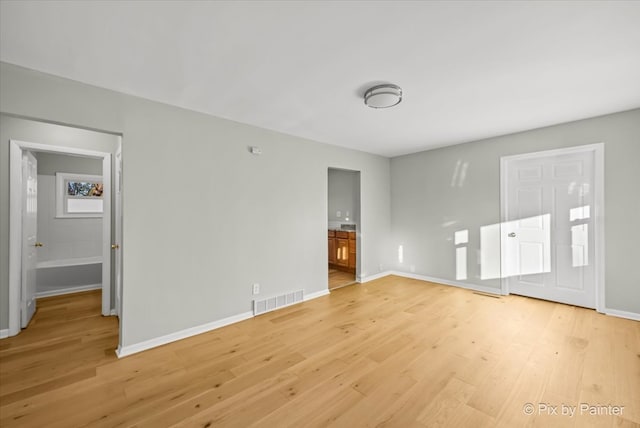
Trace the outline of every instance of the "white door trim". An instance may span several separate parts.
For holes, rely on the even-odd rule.
[[[326,204],[324,212],[328,213],[329,189],[328,183],[330,170],[343,171],[355,173],[358,181],[357,193],[358,199],[358,226],[356,232],[356,259],[355,276],[354,281],[360,283],[370,281],[373,276],[367,276],[366,281],[364,275],[362,275],[363,263],[362,251],[363,245],[363,240],[362,226],[363,222],[362,209],[362,171],[358,169],[354,169],[329,166],[327,168],[327,172],[325,184],[325,200]],[[326,268],[325,278],[327,278],[327,289],[329,289],[328,278],[328,262]],[[328,216],[325,214],[326,221],[324,231],[328,230]],[[328,254],[328,247],[325,247],[324,254]]]
[[[507,186],[507,177],[506,172],[507,164],[512,161],[587,152],[594,152],[594,218],[595,232],[594,236],[595,254],[595,265],[596,307],[597,312],[605,312],[605,283],[604,218],[604,142],[537,152],[500,157],[500,191],[501,227],[507,220],[507,208],[506,204]],[[501,294],[509,295],[508,278],[501,277]]]
[[[113,166],[114,174],[114,186],[113,191],[114,197],[113,199],[114,203],[113,212],[116,218],[113,220],[114,228],[113,232],[114,243],[116,246],[114,253],[114,273],[115,277],[113,281],[115,289],[114,295],[115,299],[113,313],[121,319],[122,313],[122,152],[121,141],[118,141],[118,145],[114,155],[114,162]],[[121,321],[119,324],[121,329],[123,324]]]
[[[20,332],[20,299],[21,295],[20,274],[22,260],[21,241],[22,231],[21,210],[14,207],[21,207],[22,197],[22,164],[21,159],[23,151],[30,151],[77,155],[95,158],[102,158],[103,166],[104,194],[108,196],[104,200],[103,226],[102,287],[102,314],[106,316],[111,314],[111,283],[110,279],[111,245],[111,174],[112,168],[111,153],[81,149],[15,140],[10,140],[10,194],[9,279],[9,336],[14,336]]]

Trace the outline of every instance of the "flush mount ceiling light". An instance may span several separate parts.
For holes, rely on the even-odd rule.
[[[364,103],[369,107],[378,109],[383,108],[388,108],[399,104],[402,100],[402,90],[399,86],[392,84],[383,84],[374,86],[367,90],[364,95]]]

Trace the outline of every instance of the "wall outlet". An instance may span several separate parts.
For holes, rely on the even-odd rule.
[[[383,264],[379,264],[379,271],[382,272],[383,270]]]
[[[253,286],[253,294],[256,295],[260,293],[260,284],[258,283],[254,283]]]

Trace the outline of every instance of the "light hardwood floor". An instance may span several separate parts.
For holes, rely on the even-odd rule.
[[[339,288],[356,283],[355,277],[354,273],[345,272],[330,268],[328,276],[328,286],[330,290]]]
[[[630,427],[640,424],[640,322],[605,316],[590,310],[515,296],[497,299],[456,288],[391,276],[370,283],[342,288],[327,296],[119,360],[114,355],[117,339],[117,320],[100,316],[100,292],[38,300],[39,310],[30,328],[14,338],[0,340],[0,427],[41,427],[120,426],[162,427],[169,426],[230,427],[410,427],[439,426],[462,427],[500,426],[581,427],[585,426]],[[562,406],[578,406],[582,403],[624,406],[621,416],[589,415],[562,416]],[[522,412],[528,402],[534,405],[532,416]],[[556,416],[543,406],[558,406]]]

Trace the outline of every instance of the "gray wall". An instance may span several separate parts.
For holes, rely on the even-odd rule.
[[[43,152],[35,152],[38,162],[38,175],[45,175],[54,176],[58,172],[63,172],[81,174],[102,175],[102,160],[97,159]]]
[[[58,293],[62,290],[66,293],[86,290],[87,286],[99,287],[102,282],[102,265],[97,263],[92,264],[49,268],[39,268],[37,274],[37,293],[44,293],[39,295],[45,297],[54,293]]]
[[[390,231],[389,159],[318,143],[129,96],[1,63],[0,71],[0,111],[123,134],[123,272],[124,281],[121,343],[125,346],[251,310],[251,283],[261,283],[261,296],[302,288],[309,294],[327,289],[326,240],[327,214],[327,168],[332,167],[361,171],[362,275],[373,275],[387,262]],[[5,208],[8,198],[6,136],[1,141],[0,204]],[[6,267],[7,210],[3,209],[0,224],[2,239],[0,262]],[[250,155],[249,145],[262,147],[262,156]],[[6,307],[2,308],[1,328],[7,328]],[[7,280],[3,273],[0,291],[6,296]]]
[[[38,261],[60,260],[87,257],[102,257],[102,218],[97,217],[87,218],[56,218],[56,181],[55,176],[38,174],[38,192],[37,239],[45,245],[38,249]]]
[[[391,160],[392,247],[404,246],[404,264],[394,258],[395,269],[409,273],[413,265],[416,274],[455,281],[455,254],[453,235],[456,230],[469,229],[468,262],[468,282],[495,288],[500,288],[499,280],[481,280],[477,255],[480,248],[479,227],[500,222],[500,156],[510,155],[601,142],[605,142],[605,257],[606,261],[605,284],[605,303],[607,308],[640,313],[640,272],[637,268],[637,247],[640,240],[640,229],[636,218],[640,210],[640,167],[640,109],[549,127],[395,158]]]
[[[355,224],[359,226],[360,203],[359,199],[360,193],[359,173],[355,171],[349,171],[333,169],[329,169],[328,174],[328,219],[330,227],[340,227],[339,224]],[[341,211],[341,217],[337,217],[337,211]],[[347,211],[349,214],[349,220],[346,220]]]

